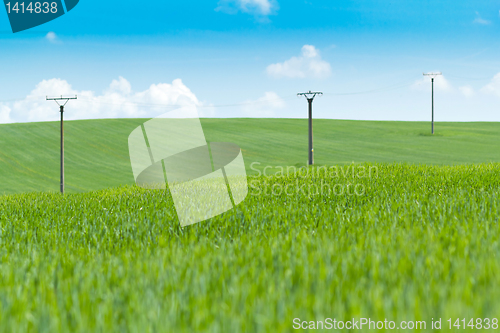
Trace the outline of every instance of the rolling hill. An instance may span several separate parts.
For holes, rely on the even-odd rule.
[[[437,123],[435,136],[430,135],[430,124],[422,122],[385,122],[330,120],[314,120],[315,162],[319,165],[328,165],[367,162],[452,165],[456,164],[500,162],[500,123]],[[128,154],[127,139],[132,130],[147,119],[111,119],[103,120],[65,121],[66,187],[68,192],[82,192],[130,184],[134,183]],[[55,122],[0,124],[0,194],[10,194],[37,191],[59,191],[59,123]],[[208,142],[234,142],[242,148],[248,171],[252,174],[251,164],[255,162],[253,169],[262,169],[266,166],[301,166],[307,163],[307,119],[201,119]]]

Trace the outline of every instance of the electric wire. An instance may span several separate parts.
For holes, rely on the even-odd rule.
[[[93,97],[79,96],[78,98],[83,101],[87,101],[88,103],[113,106],[124,106],[128,105],[132,106],[156,108],[178,108],[187,106],[190,104],[168,104],[152,103],[128,101],[118,102],[114,102],[98,97]],[[295,95],[291,96],[279,96],[276,98],[256,100],[239,103],[223,104],[213,104],[215,105],[198,103],[193,105],[199,108],[222,108],[265,104],[270,102],[281,101],[289,101],[297,98],[298,96]],[[364,95],[385,92],[400,89],[411,86],[415,84],[415,80],[411,82],[401,83],[381,88],[361,91],[334,93],[324,93],[323,97],[336,96],[345,96]],[[0,100],[0,103],[8,103],[25,101],[27,98],[14,98],[16,99]],[[44,98],[47,96],[29,96],[29,100],[35,100],[38,98]]]

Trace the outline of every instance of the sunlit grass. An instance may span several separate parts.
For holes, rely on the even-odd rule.
[[[375,320],[430,320],[434,318],[500,318],[500,164],[446,167],[379,164],[377,176],[370,177],[330,176],[249,177],[251,186],[248,198],[234,210],[194,226],[180,228],[171,198],[167,191],[148,191],[132,186],[79,194],[32,193],[0,197],[0,331],[83,332],[284,332],[292,330],[294,318],[313,320],[370,317]],[[289,195],[278,191],[290,183],[289,194],[296,185],[314,188],[322,182],[334,186],[360,185],[364,195],[336,194],[317,195],[296,191]]]

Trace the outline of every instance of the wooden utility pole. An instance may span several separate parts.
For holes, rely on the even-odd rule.
[[[423,75],[431,78],[432,92],[432,134],[434,134],[434,78],[438,76],[443,74],[440,72],[438,73],[424,73]]]
[[[313,137],[313,119],[312,112],[313,108],[312,107],[315,96],[322,95],[324,94],[321,92],[316,92],[308,91],[310,92],[303,93],[299,93],[296,95],[301,96],[305,96],[308,102],[309,124],[309,149],[308,153],[309,157],[309,165],[314,165],[314,158]]]
[[[69,100],[76,100],[77,96],[69,98],[63,96],[56,98],[50,98],[46,97],[46,100],[50,100],[54,101],[59,105],[60,109],[60,120],[61,118],[60,127],[60,191],[63,195],[65,188],[64,181],[64,125],[63,118],[64,108],[66,104],[67,104]],[[64,104],[60,104],[59,101],[65,101]]]

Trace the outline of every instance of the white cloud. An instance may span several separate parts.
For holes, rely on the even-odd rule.
[[[8,106],[4,105],[0,105],[0,123],[5,123],[9,122],[11,109]]]
[[[229,14],[235,14],[239,12],[249,13],[249,14],[266,16],[271,15],[276,13],[279,8],[279,5],[276,0],[219,0],[218,7],[214,10],[223,12]]]
[[[54,43],[55,44],[60,43],[60,41],[57,36],[54,32],[48,32],[46,36],[45,37],[50,43]]]
[[[470,85],[466,85],[466,86],[459,87],[460,92],[466,97],[468,98],[473,96],[475,95],[475,91],[474,90]]]
[[[437,91],[449,92],[453,91],[453,88],[446,78],[442,75],[440,75],[435,77],[434,84],[434,89]],[[413,89],[422,91],[426,91],[431,89],[431,81],[429,77],[423,77],[423,78],[416,81],[411,87]]]
[[[476,17],[473,22],[474,23],[482,25],[487,25],[491,24],[491,21],[483,19],[480,15],[479,12],[476,12]]]
[[[266,92],[263,97],[253,101],[246,101],[242,108],[242,113],[244,117],[276,117],[276,111],[285,108],[286,104],[284,100],[278,96],[275,92]]]
[[[282,63],[271,64],[267,68],[268,75],[275,78],[324,78],[331,75],[331,65],[322,59],[318,50],[313,45],[304,45],[300,56],[291,58]]]
[[[481,91],[484,93],[489,94],[493,94],[500,97],[500,73],[496,74],[489,84],[482,88]]]
[[[121,77],[117,80],[113,80],[108,88],[101,94],[96,94],[91,91],[76,91],[66,80],[56,79],[45,80],[39,83],[35,88],[25,99],[12,103],[0,104],[0,123],[15,122],[52,121],[58,120],[58,109],[54,102],[45,101],[45,96],[54,97],[62,95],[68,97],[78,95],[78,100],[72,102],[66,106],[65,118],[69,120],[81,119],[153,117],[171,110],[176,107],[193,106],[202,106],[195,95],[183,83],[181,79],[176,79],[170,84],[161,83],[151,85],[147,90],[140,92],[134,92],[129,82]]]
[[[132,92],[132,88],[130,83],[125,79],[123,77],[119,77],[119,79],[117,80],[113,80],[109,88],[108,93],[112,94],[115,93],[119,94],[128,95]]]

